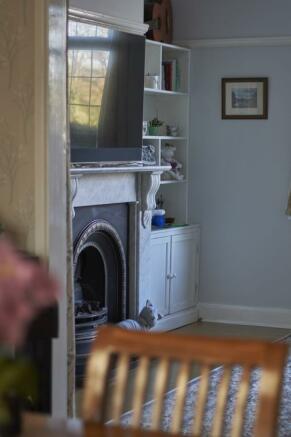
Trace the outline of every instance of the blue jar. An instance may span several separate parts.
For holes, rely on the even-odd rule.
[[[153,226],[162,227],[165,225],[165,215],[154,215],[152,218],[152,224]]]

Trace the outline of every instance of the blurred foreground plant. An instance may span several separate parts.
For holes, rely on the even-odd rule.
[[[58,283],[49,273],[45,264],[20,251],[7,236],[2,233],[0,237],[0,425],[6,424],[11,418],[10,414],[14,407],[13,402],[23,400],[33,402],[37,395],[37,376],[31,365],[23,359],[13,358],[15,350],[23,344],[28,329],[31,322],[43,309],[56,303],[59,292]]]

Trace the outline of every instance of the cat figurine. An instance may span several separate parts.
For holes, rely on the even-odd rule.
[[[162,319],[162,315],[158,313],[158,312],[151,302],[147,300],[145,305],[139,314],[137,320],[129,319],[124,320],[118,323],[117,326],[127,329],[140,330],[149,330],[155,326],[158,320]]]

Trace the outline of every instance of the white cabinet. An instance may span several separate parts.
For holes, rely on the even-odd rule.
[[[152,301],[159,311],[164,317],[158,324],[157,329],[174,329],[197,320],[197,307],[196,309],[199,279],[199,258],[200,230],[198,225],[193,225],[180,228],[166,229],[152,232],[151,243],[151,268],[150,275],[151,279],[149,296]]]

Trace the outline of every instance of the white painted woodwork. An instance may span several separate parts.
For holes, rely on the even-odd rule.
[[[134,34],[143,35],[148,31],[148,25],[138,21],[130,20],[126,18],[109,15],[94,11],[84,9],[83,5],[82,8],[69,7],[68,15],[69,19],[74,19],[89,23],[97,24],[97,25],[109,27],[116,30]]]
[[[196,321],[198,317],[197,307],[199,276],[199,256],[200,230],[198,225],[193,225],[180,228],[163,229],[152,232],[151,243],[151,257],[150,284],[149,297],[158,310],[165,317],[158,324],[157,329],[168,330]]]
[[[164,237],[152,238],[151,243],[151,248],[150,279],[151,277],[150,283],[149,298],[151,301],[161,314],[165,315],[169,314],[169,296],[170,282],[168,278],[170,267],[170,260],[171,238],[169,235]]]
[[[197,241],[193,232],[192,233],[179,235],[175,235],[171,237],[171,269],[170,278],[171,276],[170,285],[170,313],[174,313],[194,306],[195,300],[196,275],[197,249]]]
[[[44,131],[46,135],[45,142],[48,150],[38,152],[46,157],[46,164],[45,175],[49,178],[40,180],[40,184],[46,193],[46,197],[47,233],[47,243],[48,249],[49,267],[59,280],[62,292],[59,301],[58,313],[59,317],[59,337],[53,340],[52,351],[52,372],[53,376],[52,387],[52,415],[56,417],[65,417],[70,412],[69,401],[71,395],[68,390],[68,330],[67,291],[71,294],[70,260],[67,250],[67,239],[69,235],[67,209],[67,159],[68,147],[66,135],[67,131],[66,116],[67,103],[66,98],[66,39],[67,7],[65,0],[51,0],[47,1],[41,0],[37,6],[39,16],[35,18],[40,20],[40,27],[44,21],[46,26],[42,29],[38,27],[40,40],[45,38],[46,44],[43,42],[41,46],[44,52],[39,54],[47,63],[46,72],[47,89],[43,90],[44,104],[47,112]]]
[[[153,89],[145,88],[144,93],[144,113],[143,118],[146,122],[156,117],[168,125],[178,125],[180,132],[179,137],[169,137],[165,135],[155,136],[144,136],[143,143],[155,145],[157,164],[160,165],[161,161],[161,149],[163,144],[167,142],[176,147],[175,159],[183,164],[183,172],[185,179],[183,182],[172,180],[166,183],[162,182],[159,191],[164,196],[167,216],[175,217],[177,224],[189,224],[188,213],[188,161],[189,139],[189,105],[190,97],[189,93],[190,65],[190,50],[184,47],[172,45],[146,40],[145,67],[145,74],[156,75],[160,77],[158,89]],[[176,59],[179,66],[181,81],[181,86],[179,90],[175,91],[169,91],[162,89],[162,62],[168,60]]]
[[[111,19],[116,18],[117,20],[121,20],[128,21],[142,25],[144,20],[143,21],[144,4],[143,0],[70,0],[69,3],[70,8],[79,8],[89,12],[87,14],[97,14],[100,16],[111,17]]]
[[[253,326],[260,326],[291,329],[291,310],[287,308],[280,308],[272,307],[272,308],[257,306],[246,306],[222,304],[216,304],[201,302],[198,309],[200,317],[205,321],[213,322]]]

